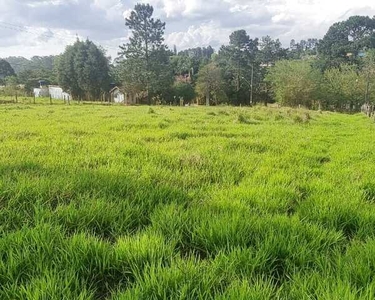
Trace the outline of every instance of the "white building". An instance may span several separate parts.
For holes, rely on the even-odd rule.
[[[70,95],[68,93],[64,92],[62,88],[58,86],[49,86],[49,95],[50,95],[52,99],[66,100],[70,100]]]
[[[113,102],[118,103],[125,103],[125,98],[126,98],[124,93],[122,92],[121,91],[118,87],[114,87],[110,92],[111,96],[113,100]]]
[[[51,97],[52,99],[65,100],[71,100],[71,95],[65,92],[64,92],[62,88],[58,86],[42,86],[42,84],[40,88],[34,88],[34,93],[35,97]]]
[[[34,93],[35,97],[39,98],[40,97],[49,97],[49,91],[48,87],[41,87],[39,88],[34,88]]]
[[[139,96],[138,94],[134,95],[133,93],[125,92],[123,91],[125,90],[120,90],[120,88],[116,86],[108,93],[110,93],[111,101],[117,103],[121,103],[127,105],[136,105],[137,103],[137,99]]]

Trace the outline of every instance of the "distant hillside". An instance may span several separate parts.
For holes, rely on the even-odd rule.
[[[54,62],[57,57],[58,56],[45,56],[41,57],[39,56],[35,56],[30,59],[27,59],[23,57],[16,57],[12,56],[12,57],[3,58],[9,62],[12,67],[17,74],[25,70],[38,70],[42,69],[47,70],[51,70],[52,72]]]

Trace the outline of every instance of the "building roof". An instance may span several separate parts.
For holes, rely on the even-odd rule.
[[[110,90],[109,93],[112,93],[116,90],[120,90],[118,86],[116,86]]]
[[[117,86],[116,86],[110,90],[109,93],[111,94],[115,92],[116,91],[122,92],[120,88]]]

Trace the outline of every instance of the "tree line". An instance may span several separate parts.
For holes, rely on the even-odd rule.
[[[5,61],[0,61],[0,81],[5,85],[20,83],[24,84],[25,88],[31,90],[38,80],[43,79],[53,84],[58,84],[76,99],[99,100],[115,85],[136,99],[138,104],[173,103],[197,103],[211,105],[227,104],[232,105],[248,105],[277,102],[283,105],[343,111],[358,111],[363,104],[372,105],[375,101],[375,18],[364,16],[354,16],[345,21],[333,24],[321,41],[315,38],[298,41],[292,40],[288,48],[282,47],[281,42],[268,36],[259,38],[250,36],[245,30],[236,30],[229,37],[229,44],[221,46],[216,52],[211,46],[186,49],[180,52],[175,45],[171,51],[164,42],[165,23],[153,17],[154,9],[150,4],[137,4],[125,22],[131,33],[130,41],[120,46],[117,58],[111,63],[104,50],[88,40],[84,41],[77,40],[74,45],[68,46],[63,54],[46,60],[36,57],[32,61],[40,62],[41,68],[28,68],[18,72],[16,78]]]

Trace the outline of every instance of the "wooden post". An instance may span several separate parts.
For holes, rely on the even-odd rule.
[[[52,99],[51,95],[49,95],[50,101],[50,105],[52,105]]]
[[[15,102],[18,103],[18,96],[16,91],[15,94]]]

